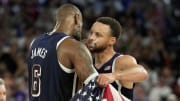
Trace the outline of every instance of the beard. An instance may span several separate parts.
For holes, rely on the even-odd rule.
[[[81,35],[82,27],[78,26],[77,26],[76,30],[72,36],[73,38],[79,41],[81,40]]]
[[[78,41],[82,40],[81,39],[81,35],[77,34],[73,34],[72,37]]]
[[[100,53],[104,51],[107,47],[106,44],[99,46],[98,47],[96,43],[94,43],[94,45],[89,47],[88,45],[88,47],[91,53]]]

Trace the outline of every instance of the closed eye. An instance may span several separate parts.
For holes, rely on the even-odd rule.
[[[95,32],[95,34],[97,37],[101,37],[102,36],[99,32]]]

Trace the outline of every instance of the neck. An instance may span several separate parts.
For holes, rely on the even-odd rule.
[[[104,51],[99,53],[95,53],[95,65],[99,65],[97,66],[98,68],[100,64],[101,65],[108,61],[108,60],[112,58],[115,53],[114,49],[112,48],[108,48],[110,49],[105,49]]]
[[[64,24],[59,23],[57,24],[56,24],[54,28],[50,33],[51,34],[54,32],[64,33],[68,35],[71,35],[72,31],[64,26],[67,26]]]

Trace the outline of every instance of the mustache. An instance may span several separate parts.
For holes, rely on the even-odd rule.
[[[97,42],[95,41],[88,41],[88,44],[95,46]]]

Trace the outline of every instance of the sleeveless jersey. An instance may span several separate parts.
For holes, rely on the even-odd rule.
[[[98,69],[97,68],[95,69],[99,72],[97,73],[112,73],[112,68],[113,62],[115,59],[117,57],[121,54],[117,53],[110,59],[110,60],[105,63]],[[113,82],[112,84],[117,90],[118,88],[118,84],[115,82]],[[93,59],[93,64],[95,64],[95,59]]]
[[[97,73],[112,73],[114,70],[114,63],[117,57],[121,55],[120,53],[116,53],[115,55],[114,53],[114,56],[100,67],[98,70],[97,68],[95,69],[99,72]],[[114,82],[113,81],[112,86],[114,86],[115,89],[119,91],[126,97],[127,97],[127,98],[132,100],[133,98],[133,89],[129,89],[124,87],[120,87],[122,86],[118,83],[116,82]],[[93,57],[93,64],[95,64],[95,60]]]
[[[70,37],[63,33],[54,33],[51,35],[47,34],[43,34],[36,38],[33,42],[30,48],[28,56],[28,62],[29,82],[29,95],[30,101],[68,101],[72,97],[73,87],[75,83],[75,75],[73,70],[65,68],[58,60],[57,53],[57,46],[65,39]]]

